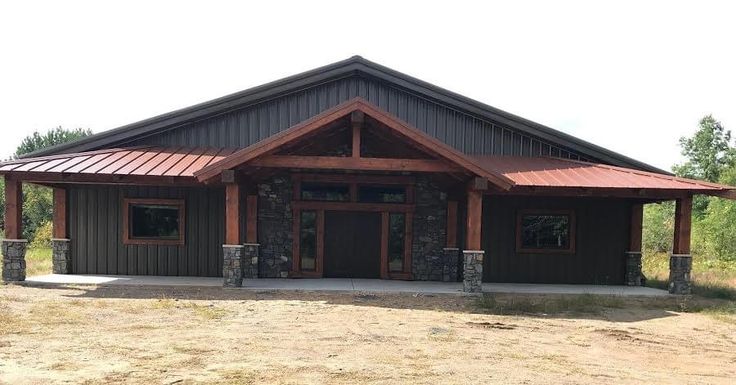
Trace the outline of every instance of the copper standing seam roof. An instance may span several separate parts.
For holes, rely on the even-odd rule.
[[[493,156],[468,156],[479,166],[488,171],[506,177],[517,187],[641,189],[690,191],[694,193],[717,194],[736,199],[736,187],[717,184],[620,167],[566,159],[543,157]],[[33,174],[37,173],[50,174],[120,175],[182,177],[192,178],[196,172],[229,156],[237,150],[232,148],[192,147],[137,147],[133,148],[119,148],[35,158],[18,159],[0,164],[0,174],[16,173]]]
[[[695,192],[713,192],[734,190],[734,187],[643,171],[613,166],[566,159],[543,157],[495,156],[471,156],[478,164],[491,171],[499,173],[513,180],[516,186],[523,187],[582,188],[643,189],[688,190]]]
[[[29,173],[53,173],[76,174],[116,175],[158,176],[181,177],[193,177],[194,172],[210,164],[218,161],[233,153],[236,149],[201,147],[188,148],[178,147],[171,148],[155,147],[137,147],[135,148],[118,148],[70,154],[65,154],[45,157],[21,159],[7,162],[0,164],[0,174],[24,172]]]

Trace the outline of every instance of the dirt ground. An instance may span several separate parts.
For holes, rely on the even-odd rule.
[[[382,384],[575,384],[580,383],[733,384],[736,377],[736,325],[731,318],[726,320],[699,313],[681,313],[648,306],[646,302],[632,300],[627,306],[586,314],[485,315],[473,298],[458,296],[363,295],[292,292],[258,292],[222,289],[106,287],[38,288],[10,285],[0,287],[0,384],[68,383],[111,383],[184,384],[210,383],[323,384],[371,383]]]

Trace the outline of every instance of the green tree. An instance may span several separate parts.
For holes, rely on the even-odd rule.
[[[23,139],[21,143],[17,148],[14,157],[18,157],[38,150],[60,144],[69,142],[91,135],[92,133],[90,129],[84,129],[80,128],[74,129],[65,129],[60,126],[41,134],[37,131]]]
[[[685,177],[713,182],[718,182],[723,171],[733,166],[736,159],[736,150],[731,145],[731,131],[724,128],[722,124],[711,116],[707,114],[699,123],[699,128],[691,138],[681,137],[680,142],[682,153],[687,159],[685,163],[674,166],[675,174]]]
[[[35,185],[25,184],[23,190],[23,235],[25,239],[33,240],[37,230],[52,219],[53,202],[51,189],[46,187]],[[72,141],[91,135],[91,130],[78,128],[72,130],[68,130],[61,127],[57,127],[44,133],[35,132],[25,138],[17,148],[13,158],[55,145]],[[4,213],[4,189],[3,187],[0,202],[0,208]],[[0,222],[3,226],[4,229],[4,223]]]
[[[709,114],[700,120],[697,132],[691,137],[680,137],[680,143],[682,154],[687,158],[686,162],[673,167],[674,174],[683,177],[717,183],[721,178],[722,173],[736,164],[736,148],[731,146],[731,131],[724,128],[722,124]],[[710,199],[704,196],[697,196],[693,203],[693,212],[696,219],[702,219],[705,215]]]

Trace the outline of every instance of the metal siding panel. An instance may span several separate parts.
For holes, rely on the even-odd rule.
[[[508,128],[504,128],[491,121],[450,108],[445,105],[419,96],[391,84],[366,76],[353,76],[323,83],[269,100],[260,102],[229,112],[186,124],[163,133],[132,141],[127,144],[144,144],[227,147],[234,146],[245,147],[286,129],[327,109],[356,96],[362,97],[430,135],[446,142],[459,150],[470,154],[505,155],[520,154],[538,156],[533,150],[521,147],[528,139],[540,142],[539,148],[543,151],[555,145]],[[565,156],[576,158],[580,155],[576,153],[563,148]],[[500,139],[504,132],[512,132],[510,141]]]

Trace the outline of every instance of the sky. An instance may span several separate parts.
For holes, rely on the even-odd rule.
[[[9,157],[23,138],[35,130],[44,131],[54,127],[89,128],[96,133],[232,93],[356,55],[664,169],[682,161],[677,139],[695,132],[699,119],[710,113],[730,130],[736,128],[736,1],[444,1],[290,1],[65,1],[17,1],[0,3],[0,160]]]

